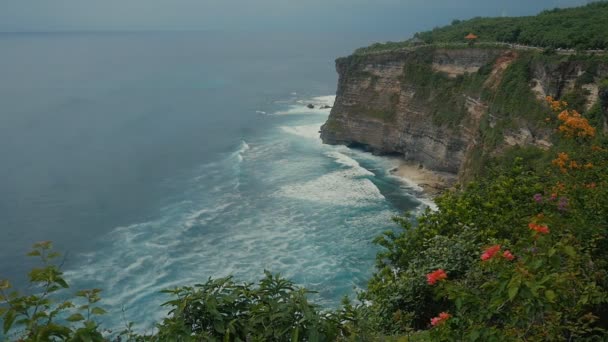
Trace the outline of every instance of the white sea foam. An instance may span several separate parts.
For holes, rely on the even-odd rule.
[[[279,128],[283,131],[287,133],[306,138],[311,139],[318,140],[316,141],[321,142],[320,137],[320,124],[310,124],[312,125],[290,126],[280,126]]]
[[[363,177],[373,176],[373,173],[360,166],[357,161],[342,153],[335,151],[331,151],[324,154],[334,159],[337,163],[347,167],[347,169],[333,172],[323,175],[311,181],[282,187],[276,195],[297,199],[330,204],[335,205],[358,206],[363,206],[373,204],[380,200],[384,199],[378,188],[368,179]]]
[[[335,95],[329,95],[325,96],[314,97],[310,99],[296,101],[296,104],[289,105],[288,109],[280,111],[273,113],[276,115],[283,115],[306,114],[329,115],[331,108],[321,108],[327,106],[333,106],[335,101]],[[315,108],[310,108],[306,107],[311,103]]]
[[[316,104],[320,106],[329,106],[333,107],[335,103],[336,97],[336,95],[326,95],[328,96],[323,96],[315,97],[312,99],[314,104]]]
[[[238,148],[232,155],[240,162],[242,162],[244,154],[250,149],[250,146],[245,141],[241,141],[241,143]]]
[[[406,178],[394,175],[389,171],[399,166],[402,162],[401,158],[381,156],[377,156],[370,153],[351,149],[345,146],[333,146],[334,151],[339,151],[334,155],[343,155],[350,154],[361,160],[367,160],[372,161],[375,165],[379,165],[384,170],[385,176],[395,179],[405,186],[404,195],[407,195],[421,203],[421,205],[417,210],[418,213],[422,213],[428,206],[432,210],[437,210],[437,207],[433,200],[423,193],[424,189],[415,182]],[[351,163],[354,161],[358,167],[359,163],[355,160],[349,157],[347,157],[353,161],[348,162]]]
[[[246,141],[241,141],[241,145],[240,143],[238,150],[235,152],[241,155],[250,149],[250,147],[247,143]]]
[[[276,195],[295,199],[334,205],[342,205],[356,207],[376,204],[380,200],[384,200],[384,196],[380,192],[376,186],[368,179],[356,179],[355,177],[360,175],[356,171],[350,170],[333,172],[322,176],[314,180],[298,184],[282,187]]]
[[[268,112],[258,110],[254,111],[258,114],[266,115],[267,113]]]
[[[366,176],[374,176],[374,174],[368,170],[360,166],[360,164],[354,159],[343,153],[335,151],[331,151],[324,154],[334,159],[337,163],[345,166],[350,167],[359,175]]]
[[[437,211],[438,209],[437,205],[435,204],[433,200],[427,197],[421,196],[423,197],[417,197],[416,199],[423,204],[423,208],[419,208],[422,210],[426,209],[426,207],[430,208],[433,211]]]
[[[185,220],[184,225],[189,228],[193,226],[198,223],[199,224],[203,224],[215,218],[230,206],[234,203],[228,202],[229,203],[224,203],[217,206],[213,208],[204,208],[196,211],[189,215]]]

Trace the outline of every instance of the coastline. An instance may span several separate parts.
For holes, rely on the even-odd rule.
[[[402,161],[399,166],[391,170],[390,173],[404,180],[409,183],[418,187],[431,198],[433,198],[439,195],[454,185],[456,181],[456,175],[455,175],[433,171],[425,168],[421,165],[413,162]]]

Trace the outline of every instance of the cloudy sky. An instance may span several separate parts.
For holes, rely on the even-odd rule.
[[[542,9],[578,5],[590,2],[585,0],[383,0],[0,0],[0,31],[41,31],[104,30],[235,30],[335,31],[362,32],[376,31],[380,32],[397,30],[411,32],[447,23],[455,18],[463,19],[475,16],[524,15],[536,13]]]

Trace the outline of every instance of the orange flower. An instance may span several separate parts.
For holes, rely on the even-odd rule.
[[[552,96],[548,96],[547,95],[546,100],[550,107],[552,111],[557,112],[568,106],[568,103],[564,101],[555,100]]]
[[[577,111],[573,110],[564,110],[558,115],[558,119],[563,122],[559,127],[559,131],[563,133],[567,138],[578,137],[594,137],[596,132],[595,128],[589,124],[588,120],[582,117]]]
[[[558,154],[558,158],[557,158],[552,161],[552,164],[558,167],[559,167],[560,171],[564,173],[568,172],[566,167],[569,160],[569,156],[566,152],[561,152]]]
[[[548,226],[544,225],[540,225],[535,223],[529,223],[529,227],[530,229],[542,234],[549,234],[550,230],[549,230]]]

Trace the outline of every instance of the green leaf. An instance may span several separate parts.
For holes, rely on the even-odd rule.
[[[299,340],[299,327],[295,327],[295,328],[292,333],[291,340],[291,341],[296,342],[300,341]]]
[[[16,317],[16,314],[14,310],[9,310],[4,317],[3,330],[4,334],[6,335],[11,328]]]
[[[92,314],[99,315],[103,315],[107,313],[105,310],[99,307],[94,307],[91,311]]]
[[[59,278],[55,279],[55,282],[61,286],[61,287],[65,288],[69,288],[69,286],[67,282],[62,278]]]
[[[519,290],[521,284],[521,280],[517,279],[519,280],[513,281],[510,282],[508,289],[508,296],[509,300],[513,300],[517,294]]]
[[[213,323],[214,330],[219,333],[222,334],[226,331],[225,330],[223,322],[220,320],[214,320]]]
[[[463,301],[462,297],[457,297],[455,300],[455,304],[456,308],[460,310],[462,307]]]
[[[545,296],[549,302],[553,303],[555,300],[556,295],[553,290],[549,290],[545,291]]]
[[[83,315],[79,313],[75,313],[67,318],[67,321],[72,322],[76,322],[81,321],[85,319]]]
[[[576,256],[576,252],[574,248],[571,246],[564,246],[563,249],[564,253],[571,257],[575,257]]]

